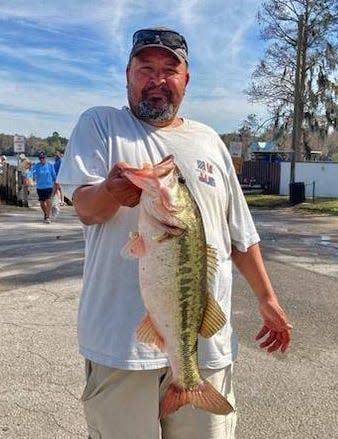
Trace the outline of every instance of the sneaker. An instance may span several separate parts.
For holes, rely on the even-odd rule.
[[[44,222],[49,224],[50,222],[51,224],[51,219],[49,217],[45,217],[44,220]]]

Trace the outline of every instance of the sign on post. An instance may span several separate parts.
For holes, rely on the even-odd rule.
[[[229,148],[230,154],[233,157],[241,157],[242,155],[242,142],[230,142]]]
[[[236,171],[237,176],[238,175],[242,174],[242,167],[243,163],[242,154],[242,142],[230,142],[229,149],[230,154]]]
[[[25,144],[26,140],[25,136],[15,135],[14,136],[14,152],[17,153],[21,153],[25,152]]]
[[[243,160],[241,157],[232,157],[232,159],[235,169],[237,175],[241,175],[242,174]]]

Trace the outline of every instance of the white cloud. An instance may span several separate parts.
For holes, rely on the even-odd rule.
[[[254,65],[259,59],[260,50],[248,40],[248,35],[256,25],[257,0],[234,0],[226,2],[222,0],[150,0],[146,2],[135,0],[58,0],[11,0],[0,3],[0,22],[8,27],[0,36],[0,55],[3,60],[0,75],[0,131],[11,133],[18,132],[45,136],[56,130],[67,137],[80,113],[88,107],[96,105],[115,105],[119,107],[126,103],[125,77],[124,70],[131,43],[132,32],[141,27],[162,24],[179,30],[186,36],[189,46],[192,78],[182,112],[211,125],[221,131],[236,129],[249,112],[259,112],[259,107],[248,104],[242,90],[246,88]]]
[[[223,133],[235,131],[241,126],[242,122],[246,119],[248,114],[254,113],[260,118],[265,118],[265,111],[258,105],[249,103],[243,94],[232,94],[230,90],[229,93],[225,94],[216,95],[207,100],[198,98],[187,98],[183,104],[181,113],[185,116],[189,118],[198,120],[212,127],[219,133]]]
[[[33,88],[29,82],[14,81],[1,75],[0,82],[2,85],[0,117],[0,132],[13,133],[19,133],[25,135],[30,135],[31,133],[45,137],[55,131],[59,132],[67,138],[70,134],[71,130],[80,114],[89,107],[96,105],[113,105],[120,107],[126,103],[125,99],[114,96],[113,88],[98,92],[98,91],[83,89],[74,89],[70,92],[69,87],[59,86],[50,87],[47,83],[34,84]]]

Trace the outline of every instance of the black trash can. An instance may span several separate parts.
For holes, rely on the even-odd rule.
[[[289,203],[292,205],[297,205],[295,204],[301,203],[305,201],[305,186],[304,182],[295,182],[289,184]]]

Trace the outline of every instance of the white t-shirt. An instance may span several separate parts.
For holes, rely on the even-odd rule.
[[[120,110],[109,107],[94,107],[83,113],[70,138],[57,179],[68,198],[72,198],[73,191],[81,185],[96,184],[104,181],[115,161],[122,160],[135,167],[142,167],[145,162],[157,163],[169,154],[174,154],[177,164],[200,208],[206,233],[207,242],[218,250],[218,269],[210,290],[224,310],[228,321],[224,328],[208,340],[199,337],[199,363],[201,368],[222,368],[235,360],[238,351],[237,339],[231,322],[231,301],[232,279],[231,244],[235,245],[240,251],[245,251],[259,239],[236,175],[231,158],[224,144],[216,132],[203,124],[187,119],[180,126],[173,128],[156,128],[140,121],[125,107]],[[138,277],[138,261],[124,260],[119,252],[127,241],[129,233],[137,230],[138,208],[121,207],[114,217],[103,224],[84,226],[86,244],[83,283],[78,316],[78,334],[81,355],[102,365],[125,369],[152,369],[168,366],[166,354],[149,349],[135,340],[135,330],[145,311],[140,295]]]

